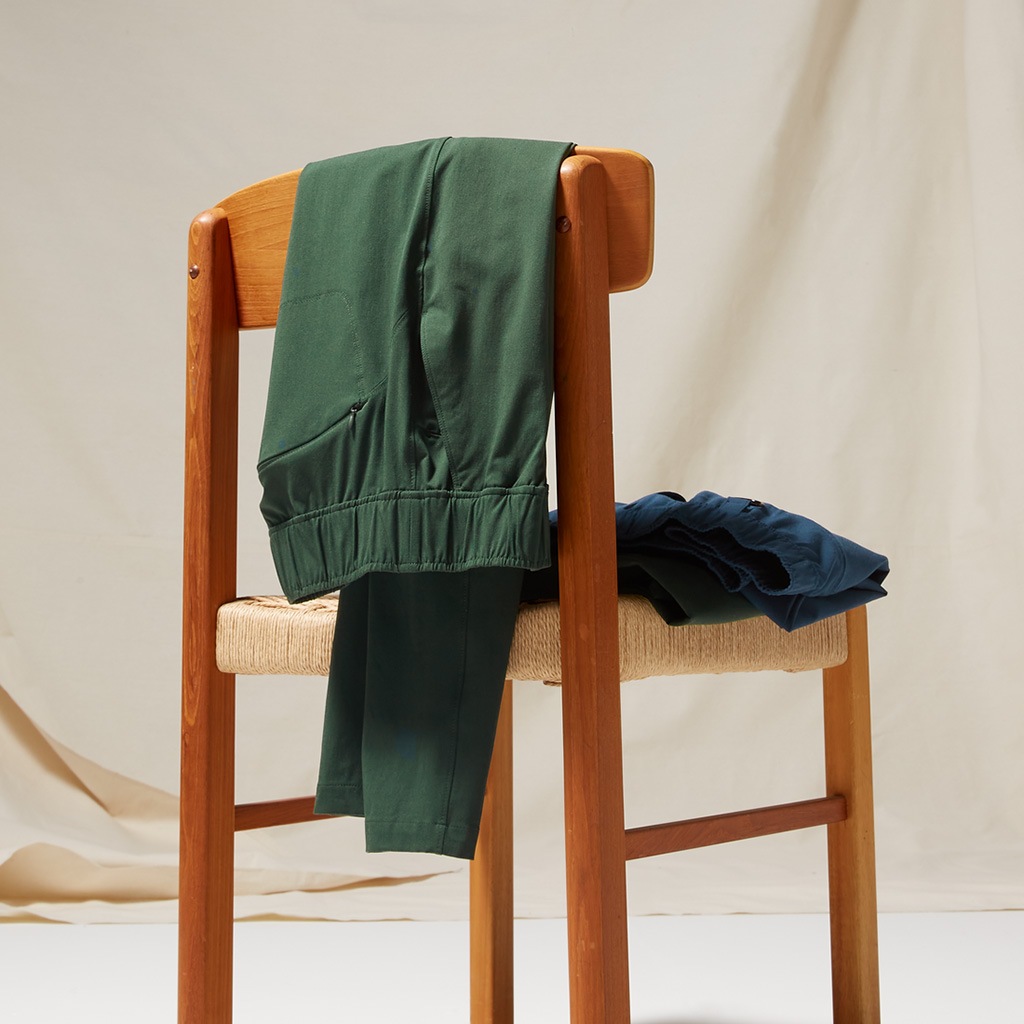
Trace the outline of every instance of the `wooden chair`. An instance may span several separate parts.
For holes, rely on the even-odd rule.
[[[720,627],[666,627],[644,600],[616,595],[608,294],[640,287],[650,275],[653,257],[653,171],[635,152],[580,148],[562,163],[557,204],[555,391],[561,602],[521,609],[508,675],[512,678],[562,680],[570,996],[572,1024],[624,1024],[629,1020],[625,860],[827,823],[832,943],[835,1024],[872,1024],[879,1019],[866,619],[863,608],[787,635],[762,618]],[[326,672],[334,614],[330,600],[290,607],[280,598],[236,598],[238,330],[275,324],[298,171],[245,188],[192,221],[189,243],[179,954],[179,1021],[183,1024],[225,1024],[231,1020],[233,832],[239,830],[313,819],[311,798],[238,806],[234,804],[234,672]],[[627,677],[761,668],[823,669],[827,794],[819,799],[634,829],[624,828],[619,683]],[[511,686],[506,685],[477,851],[470,874],[472,1024],[509,1024],[512,1020]]]

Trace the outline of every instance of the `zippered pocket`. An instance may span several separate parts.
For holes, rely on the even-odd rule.
[[[382,387],[386,382],[386,377],[379,380],[369,392],[365,398],[357,399],[347,410],[344,414],[321,431],[301,443],[274,453],[260,460],[257,464],[257,471],[259,472],[283,458],[300,452],[305,449],[318,443],[325,437],[341,428],[347,428],[349,435],[354,435],[357,416]]]
[[[366,402],[364,401],[358,401],[350,407],[347,417],[349,424],[350,433],[354,435],[355,429],[356,417],[359,411],[365,406]]]

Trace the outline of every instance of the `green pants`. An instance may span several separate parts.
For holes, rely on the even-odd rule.
[[[293,602],[342,588],[325,724],[317,811],[366,815],[368,849],[424,850],[471,857],[523,572],[550,564],[545,446],[552,394],[554,208],[558,169],[570,144],[500,139],[433,139],[313,163],[300,175],[285,269],[259,465],[272,552],[284,592]]]

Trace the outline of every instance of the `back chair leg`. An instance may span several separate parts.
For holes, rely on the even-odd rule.
[[[876,881],[875,876],[867,626],[864,606],[847,613],[848,659],[844,664],[824,671],[825,757],[827,793],[846,796],[847,819],[827,825],[832,956],[834,1024],[878,1024],[880,1019],[878,961]]]
[[[513,1024],[513,865],[512,702],[512,681],[506,679],[490,769],[487,781],[479,836],[474,858],[470,865],[470,984],[471,1024]]]

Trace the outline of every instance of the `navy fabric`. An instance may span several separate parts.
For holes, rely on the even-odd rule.
[[[616,530],[619,559],[630,553],[647,556],[649,565],[681,558],[696,559],[714,575],[726,591],[743,597],[788,632],[887,595],[881,585],[890,570],[887,558],[830,531],[814,521],[763,502],[702,491],[688,500],[671,491],[653,493],[628,504],[616,503]],[[557,511],[551,513],[552,522],[557,523]]]
[[[698,559],[680,551],[650,553],[620,544],[617,551],[617,589],[619,594],[639,595],[647,599],[666,624],[674,626],[719,624],[755,617],[763,613],[741,594],[728,591],[714,574]],[[529,603],[559,600],[557,511],[550,515],[552,564],[542,569],[523,573],[521,601]]]
[[[887,558],[833,533],[812,520],[759,501],[701,492],[689,500],[669,491],[648,495],[628,504],[616,503],[618,592],[645,596],[669,625],[720,623],[764,614],[789,631],[886,595],[881,585],[889,570]],[[524,574],[522,601],[558,600],[557,555],[557,510],[550,512],[552,566]]]

